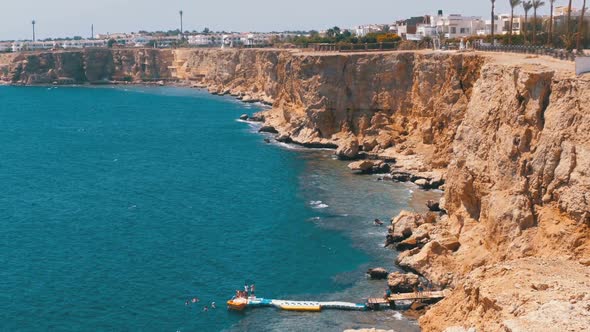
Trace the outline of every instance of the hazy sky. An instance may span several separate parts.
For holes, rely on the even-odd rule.
[[[215,30],[254,31],[269,31],[323,29],[333,26],[348,27],[368,23],[388,23],[400,18],[434,13],[441,8],[447,13],[460,13],[466,15],[489,16],[490,8],[490,0],[366,0],[362,1],[344,0],[300,0],[294,1],[266,0],[73,0],[0,0],[0,40],[31,38],[31,19],[37,20],[37,38],[42,38],[80,35],[86,37],[90,35],[90,24],[94,23],[95,33],[120,32],[135,32],[139,30],[165,30],[174,29],[179,26],[178,11],[184,9],[184,30],[201,30],[205,27]],[[497,12],[509,12],[508,0],[497,0]],[[567,0],[558,0],[557,4],[564,4]],[[548,12],[545,7],[542,12]]]

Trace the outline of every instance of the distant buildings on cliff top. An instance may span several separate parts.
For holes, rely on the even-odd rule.
[[[173,35],[143,32],[145,33],[132,33],[98,34],[92,39],[84,39],[80,38],[61,40],[0,42],[0,52],[18,52],[23,51],[91,48],[112,46],[119,47],[147,47],[166,48],[181,44],[196,47],[262,47],[270,45],[277,41],[283,41],[302,34],[292,33],[188,33]],[[491,20],[476,16],[464,16],[460,14],[446,14],[441,10],[435,15],[426,15],[399,20],[391,24],[371,24],[358,26],[347,30],[361,38],[369,33],[386,32],[396,33],[406,40],[421,40],[427,37],[461,38],[471,36],[481,36],[491,34]],[[510,26],[510,14],[501,14],[496,16],[494,24],[494,31],[498,34],[507,34]],[[513,34],[523,34],[525,16],[515,14],[513,24]],[[564,22],[567,15],[567,6],[556,6],[554,13],[554,19],[556,23]],[[579,17],[579,10],[572,8],[572,17]],[[540,21],[545,22],[549,20],[549,16],[538,16]],[[329,31],[320,31],[319,35],[327,35]],[[590,10],[586,16],[590,17]],[[533,19],[529,16],[529,22]]]
[[[284,40],[289,37],[296,36],[296,34],[288,33],[189,33],[174,36],[142,33],[116,33],[114,34],[98,34],[92,39],[80,39],[33,41],[0,42],[0,52],[13,52],[43,50],[74,49],[104,47],[108,47],[110,43],[116,47],[146,47],[167,48],[185,42],[188,46],[199,47],[235,47],[239,46],[250,47],[261,47],[270,45],[277,40]]]
[[[426,37],[433,37],[456,38],[475,36],[482,36],[491,34],[491,19],[487,19],[477,16],[464,16],[460,14],[446,14],[441,10],[435,15],[428,15],[410,18],[397,21],[391,24],[373,24],[357,26],[352,31],[359,36],[364,36],[370,33],[386,31],[400,35],[403,38],[409,40],[421,40]],[[504,35],[509,33],[511,14],[504,14],[496,15],[494,26],[494,32],[498,34]],[[513,34],[523,34],[525,16],[515,14],[513,24]],[[556,6],[554,12],[554,22],[564,22],[567,15],[567,6]],[[538,16],[538,21],[545,22],[550,20],[550,16]],[[578,17],[581,11],[572,7],[572,17]],[[585,17],[590,20],[590,11],[586,11]],[[530,14],[527,21],[532,22],[533,18]]]

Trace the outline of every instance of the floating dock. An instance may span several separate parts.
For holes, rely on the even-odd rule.
[[[359,311],[366,310],[367,306],[363,304],[336,301],[330,302],[304,301],[278,300],[274,299],[254,298],[236,298],[238,299],[233,299],[227,302],[229,308],[235,310],[243,310],[247,308],[274,307],[282,310],[291,311],[318,312],[325,309],[344,310],[354,310]]]
[[[243,310],[249,308],[274,307],[286,311],[319,312],[325,309],[358,311],[369,310],[375,310],[385,305],[390,306],[395,306],[395,301],[404,301],[427,300],[440,299],[446,297],[446,292],[440,291],[432,292],[421,292],[394,294],[387,298],[370,298],[364,303],[355,303],[335,301],[329,302],[307,301],[298,301],[269,299],[253,297],[246,298],[242,297],[232,299],[227,302],[228,308],[234,310]]]

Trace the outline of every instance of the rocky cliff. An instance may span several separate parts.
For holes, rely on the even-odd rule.
[[[533,329],[545,326],[550,320],[564,322],[558,329],[576,328],[577,324],[590,324],[590,78],[576,77],[560,63],[552,63],[541,58],[512,57],[508,62],[498,61],[494,55],[474,54],[413,52],[350,54],[318,54],[279,50],[201,50],[147,51],[105,50],[51,53],[15,57],[10,66],[10,81],[25,83],[49,82],[59,77],[69,77],[79,82],[129,79],[135,81],[164,78],[176,79],[209,89],[214,94],[232,94],[246,101],[262,101],[274,106],[261,114],[266,124],[279,132],[279,139],[309,146],[334,146],[341,158],[377,158],[392,162],[394,178],[418,179],[423,187],[440,186],[445,189],[441,213],[424,215],[406,213],[395,219],[391,228],[392,241],[405,241],[397,261],[400,266],[424,276],[436,285],[453,289],[451,296],[434,306],[419,322],[426,331],[476,327],[483,331]]]
[[[24,53],[13,56],[4,76],[8,81],[18,84],[85,83],[108,83],[114,81],[139,82],[166,79],[171,79],[171,73],[168,67],[172,64],[173,58],[172,52],[167,50],[137,49],[85,49],[78,51],[66,51],[46,52]]]
[[[329,55],[266,51],[186,51],[180,57],[182,77],[195,80],[215,93],[239,95],[250,100],[273,101],[273,108],[263,114],[266,124],[275,128],[281,139],[310,146],[335,145],[342,157],[355,158],[362,156],[396,161],[397,170],[432,178],[443,178],[445,193],[441,215],[414,216],[415,223],[408,236],[421,243],[402,253],[397,260],[402,267],[417,272],[437,285],[455,289],[450,297],[436,305],[420,321],[427,331],[475,327],[481,330],[521,330],[541,327],[551,320],[563,322],[557,329],[589,324],[590,294],[589,264],[590,252],[589,226],[590,222],[590,78],[579,78],[538,58],[504,63],[480,54],[393,53],[375,54]]]

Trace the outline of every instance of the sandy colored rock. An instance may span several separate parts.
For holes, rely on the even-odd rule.
[[[403,293],[412,292],[418,289],[421,284],[420,280],[418,275],[411,273],[405,273],[393,272],[388,275],[388,286],[393,293]]]
[[[590,306],[590,298],[588,288],[590,284],[590,272],[588,268],[571,261],[552,258],[530,257],[479,268],[467,274],[465,278],[448,297],[434,306],[419,320],[423,329],[429,331],[445,331],[451,327],[468,329],[474,327],[479,331],[581,331],[590,326],[590,315],[587,310]],[[526,284],[541,285],[544,290],[536,290]]]
[[[388,228],[388,238],[387,242],[391,244],[402,241],[410,237],[415,229],[417,229],[420,225],[424,223],[423,217],[419,214],[407,211],[402,211],[399,215],[392,219],[391,224]]]
[[[366,172],[372,170],[375,165],[376,164],[372,161],[368,160],[360,160],[362,161],[357,161],[349,164],[348,167],[349,168],[354,171]]]
[[[354,159],[358,156],[359,150],[359,144],[357,138],[350,138],[339,142],[338,147],[335,153],[339,158],[345,160]]]

